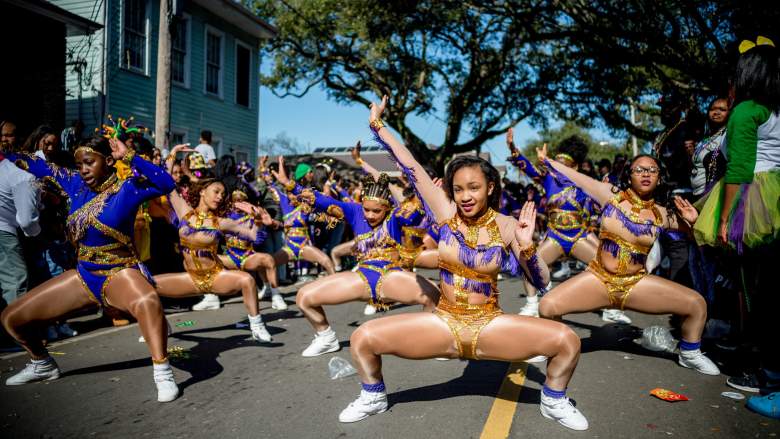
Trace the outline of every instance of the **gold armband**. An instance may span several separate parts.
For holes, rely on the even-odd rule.
[[[385,126],[384,122],[380,119],[371,120],[369,126],[373,131],[377,131],[381,128]]]
[[[293,180],[289,180],[284,186],[287,191],[291,191],[295,188],[296,184],[297,183]]]
[[[120,160],[124,163],[129,167],[131,164],[132,159],[134,158],[136,154],[135,150],[131,149],[129,149],[125,156]]]
[[[520,250],[521,255],[523,256],[525,260],[530,260],[536,253],[537,248],[535,243],[532,243],[531,245],[525,248]]]
[[[359,157],[358,157],[355,161],[358,166],[363,166],[364,162],[365,163],[363,159]]]

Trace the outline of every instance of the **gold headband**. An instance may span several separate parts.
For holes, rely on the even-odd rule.
[[[390,201],[384,198],[372,196],[363,196],[361,201],[375,201],[381,204],[388,206],[390,206]]]
[[[574,163],[575,162],[573,158],[569,155],[565,153],[558,153],[560,154],[556,154],[555,159],[557,160],[562,159],[572,162],[570,163]]]
[[[88,146],[79,146],[74,152],[74,156],[80,151],[99,155],[105,157],[107,157],[102,153]]]

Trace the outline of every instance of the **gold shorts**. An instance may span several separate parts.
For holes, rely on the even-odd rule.
[[[617,274],[607,271],[601,263],[598,256],[592,260],[588,266],[588,270],[596,276],[606,287],[610,306],[614,308],[623,309],[632,289],[646,274],[645,270],[643,269],[636,273],[632,274]]]
[[[483,304],[457,304],[449,301],[442,295],[434,313],[446,323],[454,336],[458,350],[459,357],[466,359],[478,359],[477,352],[478,340],[481,330],[496,317],[503,313],[495,299]]]

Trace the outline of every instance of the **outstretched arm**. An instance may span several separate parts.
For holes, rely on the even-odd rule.
[[[578,187],[600,205],[603,206],[614,196],[615,187],[608,183],[601,182],[583,174],[574,169],[552,160],[548,160],[547,155],[547,148],[546,143],[541,149],[537,148],[537,152],[540,162],[545,163],[555,179],[562,180],[568,180]]]
[[[516,147],[513,138],[513,128],[509,128],[507,132],[506,139],[507,147],[509,148],[511,155],[507,160],[514,165],[520,170],[527,174],[530,177],[534,179],[542,178],[544,173],[535,167]]]
[[[399,141],[393,135],[381,120],[381,116],[386,106],[388,97],[384,96],[380,104],[372,103],[370,107],[369,123],[376,136],[378,142],[389,151],[418,193],[435,221],[440,223],[453,217],[457,211],[453,202],[449,200],[444,191],[435,185],[425,170],[414,158],[410,151]]]

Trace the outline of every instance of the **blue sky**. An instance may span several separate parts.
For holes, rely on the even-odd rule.
[[[319,88],[314,88],[302,98],[289,97],[282,99],[278,98],[265,87],[260,88],[260,104],[259,129],[261,138],[271,138],[282,132],[299,141],[310,148],[324,147],[351,146],[359,139],[366,145],[372,144],[368,127],[368,109],[357,104],[345,105],[329,100],[325,92]],[[425,119],[414,116],[409,122],[412,129],[428,143],[438,144],[444,139],[445,124],[434,117]],[[491,152],[494,163],[502,163],[509,154],[502,135],[487,141],[482,150]],[[515,142],[519,145],[524,145],[528,139],[536,138],[536,131],[526,123],[521,123],[515,130]],[[596,138],[609,140],[608,134],[598,131],[592,132]],[[462,139],[469,139],[468,133],[464,131]]]

